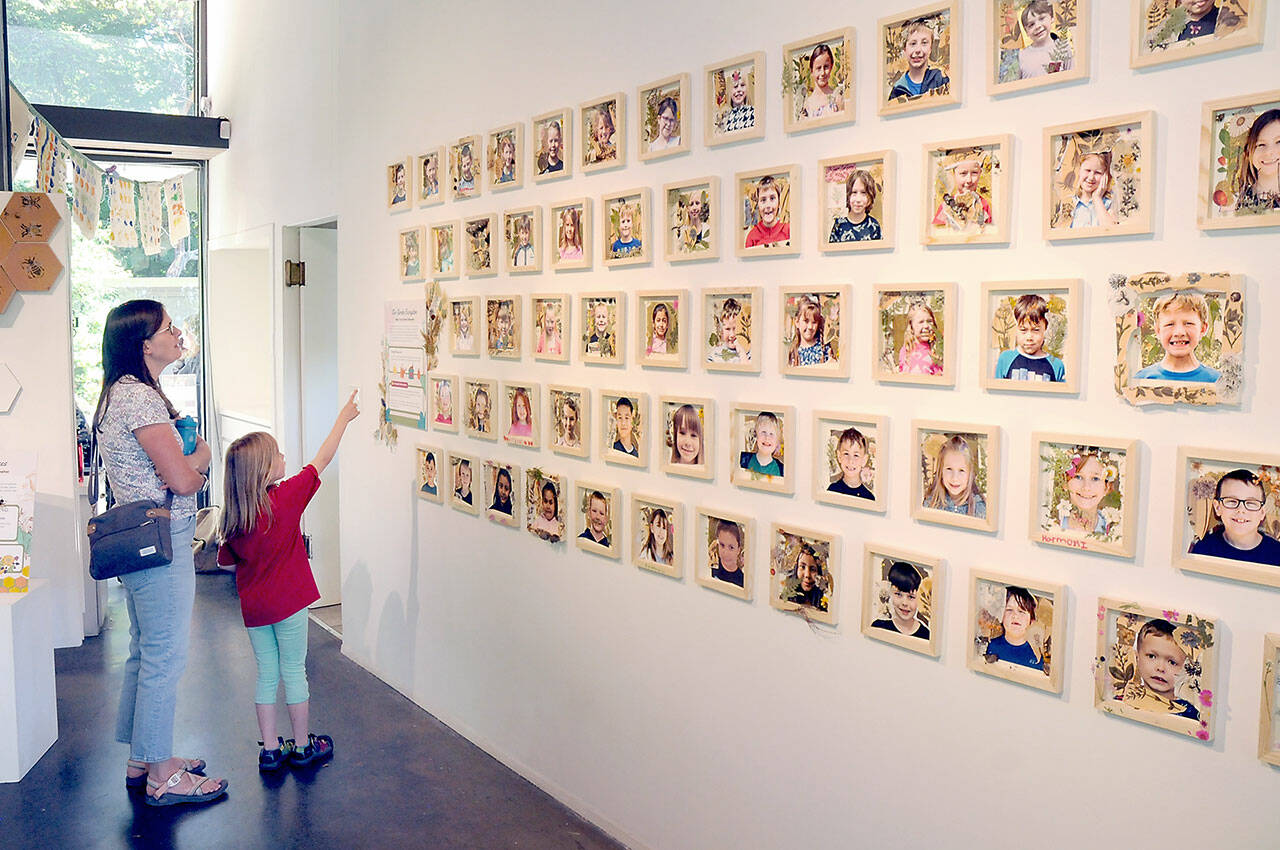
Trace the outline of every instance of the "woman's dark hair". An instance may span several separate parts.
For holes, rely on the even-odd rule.
[[[160,395],[171,417],[177,417],[177,412],[146,365],[143,352],[143,344],[160,330],[164,315],[164,306],[155,300],[138,299],[129,301],[114,308],[108,313],[104,327],[102,348],[103,376],[102,390],[96,407],[93,424],[94,430],[100,430],[111,390],[117,381],[130,375],[139,382],[151,387]]]

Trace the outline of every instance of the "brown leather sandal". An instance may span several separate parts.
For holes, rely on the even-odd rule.
[[[148,778],[146,782],[147,791],[146,804],[153,806],[166,806],[184,804],[202,804],[212,802],[225,796],[228,786],[227,780],[216,780],[216,788],[199,794],[201,788],[207,783],[215,782],[212,778],[192,773],[181,767],[167,780],[162,782]],[[182,794],[170,790],[178,785],[186,775],[191,777],[193,782],[190,793]],[[153,792],[160,791],[158,795]]]
[[[130,758],[127,762],[127,769],[125,783],[127,790],[142,790],[146,788],[148,764]],[[201,759],[183,759],[182,768],[193,774],[203,775],[207,766],[205,761]],[[129,774],[128,770],[142,770],[141,774],[134,776]]]

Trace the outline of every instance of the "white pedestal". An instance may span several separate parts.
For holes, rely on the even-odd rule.
[[[0,782],[18,782],[57,740],[57,712],[54,669],[53,638],[50,628],[53,590],[48,580],[33,580],[27,593],[0,594]]]

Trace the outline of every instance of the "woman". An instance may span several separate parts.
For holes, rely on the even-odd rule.
[[[103,339],[104,382],[94,419],[107,479],[119,504],[145,499],[163,501],[172,493],[171,516],[173,563],[120,576],[126,592],[131,639],[117,721],[117,740],[131,745],[125,785],[147,789],[147,804],[207,803],[226,794],[227,782],[203,776],[204,762],[173,757],[172,743],[177,685],[185,665],[195,588],[191,544],[195,521],[195,494],[205,485],[212,451],[200,437],[192,454],[186,456],[173,421],[178,415],[157,381],[163,369],[183,356],[182,334],[160,302],[136,299],[116,307],[107,316]]]

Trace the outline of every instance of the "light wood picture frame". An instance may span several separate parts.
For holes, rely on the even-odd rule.
[[[841,578],[841,540],[839,535],[826,533],[799,526],[774,522],[770,527],[769,549],[770,606],[780,611],[799,614],[808,622],[817,622],[832,626],[838,625]]]
[[[541,447],[543,426],[539,384],[527,381],[504,381],[500,387],[501,407],[499,430],[504,443],[525,448],[537,449]]]
[[[543,257],[545,246],[542,229],[542,206],[536,205],[503,211],[503,259],[506,272],[512,275],[541,273],[543,267]]]
[[[567,491],[569,481],[561,475],[544,471],[539,467],[530,467],[525,469],[524,485],[525,503],[525,530],[542,541],[553,544],[563,543],[567,535],[567,505],[572,494]]]
[[[1277,675],[1280,670],[1280,634],[1271,633],[1264,636],[1263,670],[1259,728],[1259,759],[1267,764],[1280,767],[1280,680]]]
[[[1055,280],[984,281],[982,285],[983,316],[986,328],[980,384],[984,390],[1075,395],[1081,390],[1082,286],[1078,279]]]
[[[863,596],[860,622],[862,635],[934,658],[940,656],[942,637],[942,615],[946,593],[944,568],[942,559],[866,542],[863,548]]]
[[[753,518],[747,515],[705,507],[697,507],[695,513],[693,570],[695,581],[703,587],[750,603],[753,593],[754,565],[756,559]]]
[[[1098,633],[1094,667],[1094,706],[1102,711],[1210,743],[1214,740],[1215,701],[1218,691],[1217,641],[1219,621],[1175,606],[1146,606],[1134,602],[1103,597],[1098,600]]]
[[[1004,134],[949,141],[924,146],[925,190],[921,212],[921,241],[925,246],[1009,243],[1012,197],[1013,135]]]
[[[709,148],[764,138],[765,124],[767,93],[765,52],[756,51],[704,67],[704,145]]]
[[[606,463],[646,469],[649,462],[649,447],[654,426],[650,417],[650,401],[647,393],[609,389],[601,389],[599,393],[600,441],[598,445],[599,455]]]
[[[1145,111],[1047,127],[1044,131],[1044,197],[1043,220],[1044,238],[1050,241],[1153,233],[1154,189],[1159,175],[1155,147],[1155,112]]]
[[[445,199],[442,182],[447,186],[447,156],[444,146],[439,146],[415,157],[416,199],[418,208],[434,206],[443,203]]]
[[[422,281],[426,279],[426,258],[423,254],[427,247],[425,226],[417,226],[399,231],[398,237],[397,267],[399,279],[401,283]]]
[[[969,580],[966,666],[976,672],[1057,694],[1062,694],[1067,649],[1068,597],[1064,585],[974,568],[970,572]]]
[[[496,276],[498,269],[499,220],[495,213],[462,219],[462,249],[464,253],[464,264],[463,269],[465,277],[473,279]]]
[[[638,159],[643,162],[651,162],[691,151],[692,131],[691,110],[692,106],[690,74],[680,73],[637,87]]]
[[[498,439],[496,422],[498,393],[496,381],[482,378],[465,378],[463,382],[464,404],[464,430],[467,436],[480,439],[494,441]]]
[[[530,174],[534,183],[543,183],[571,177],[573,172],[574,154],[573,136],[574,132],[573,109],[569,106],[535,116],[531,119],[530,150]]]
[[[690,330],[688,322],[689,304],[689,290],[676,289],[672,290],[642,290],[637,292],[638,313],[637,318],[639,325],[636,337],[636,350],[637,362],[643,367],[651,368],[682,369],[687,368]]]
[[[480,300],[479,296],[466,296],[449,298],[450,340],[450,353],[455,356],[479,357],[483,350],[476,328],[482,327]]]
[[[716,451],[715,439],[715,400],[708,398],[663,395],[658,399],[658,412],[663,435],[657,446],[660,468],[669,475],[709,480],[714,480]]]
[[[727,457],[729,463],[731,483],[739,487],[789,495],[794,493],[799,450],[795,437],[797,421],[796,407],[788,405],[751,405],[734,403],[729,406],[730,442]],[[768,459],[762,463],[760,458],[763,453]]]
[[[668,183],[664,186],[662,196],[664,204],[663,223],[663,252],[667,263],[679,263],[718,259],[720,255],[720,186],[718,177],[707,176],[676,183]]]
[[[521,296],[512,294],[485,296],[486,352],[489,358],[512,360],[521,360],[523,348],[523,324]]]
[[[962,85],[961,17],[959,0],[937,2],[878,19],[879,59],[877,69],[878,114],[883,117],[960,104]],[[906,76],[912,72],[920,74],[919,80]]]
[[[887,418],[883,416],[823,410],[815,410],[814,415],[814,464],[812,476],[814,502],[884,514],[888,507],[887,491],[891,477],[889,469],[889,431]]]
[[[477,197],[482,194],[484,185],[483,162],[485,153],[481,137],[477,135],[470,135],[459,138],[457,142],[449,147],[449,176],[450,200],[456,201]]]
[[[762,339],[763,326],[762,313],[764,306],[763,288],[758,286],[741,287],[715,287],[702,289],[702,332],[703,346],[702,357],[705,369],[710,372],[723,372],[760,373],[763,350],[758,341]]]
[[[633,493],[631,497],[631,559],[634,566],[677,579],[682,579],[684,570],[684,551],[686,547],[683,505],[678,501],[646,494]]]
[[[845,27],[784,45],[782,51],[782,100],[784,131],[788,134],[853,123],[856,117],[855,98],[857,63],[855,33],[853,27]]]
[[[549,447],[553,453],[580,458],[590,457],[591,429],[591,393],[587,387],[549,384],[547,388],[548,400],[547,404],[550,441]]]
[[[450,451],[448,455],[449,471],[448,485],[450,489],[449,503],[455,510],[475,516],[479,516],[480,512],[479,500],[483,497],[476,494],[477,477],[481,477],[476,457],[467,453]]]
[[[387,205],[389,212],[394,213],[402,212],[411,208],[412,202],[410,183],[410,177],[412,166],[412,159],[396,160],[386,167],[386,189]]]
[[[557,272],[592,268],[592,249],[593,243],[592,202],[590,198],[580,197],[553,204],[549,207],[550,267]]]
[[[522,489],[519,485],[522,481],[521,468],[517,465],[493,459],[486,459],[483,466],[484,488],[484,511],[486,518],[492,522],[506,527],[518,529],[524,516],[524,512],[521,500]]]
[[[578,320],[580,324],[577,347],[580,361],[590,365],[622,365],[625,360],[624,348],[626,337],[626,296],[623,291],[584,292],[578,296]]]
[[[987,24],[986,57],[986,91],[991,96],[1019,93],[1089,78],[1089,27],[1090,9],[1088,3],[1077,0],[1055,0],[1047,14],[1040,10],[1030,12],[1028,0],[985,0]]]
[[[1215,3],[1204,16],[1212,16],[1212,25],[1206,20],[1196,23],[1191,22],[1187,4],[1161,3],[1156,0],[1131,0],[1130,65],[1134,68],[1144,68],[1160,64],[1185,60],[1261,44],[1265,30],[1266,0],[1232,0],[1229,6]]]
[[[520,189],[524,184],[524,126],[521,122],[497,128],[489,132],[486,139],[486,170],[489,191],[493,192]]]
[[[533,360],[538,361],[568,363],[573,345],[572,324],[572,297],[567,293],[542,293],[530,296],[531,309],[530,313],[531,323],[530,336]]]
[[[852,294],[849,284],[803,288],[784,286],[779,289],[779,316],[780,340],[779,353],[780,373],[789,376],[840,379],[848,379],[852,356],[850,341]]]
[[[460,424],[464,417],[462,406],[462,389],[457,375],[429,372],[427,377],[428,407],[428,415],[429,427],[433,430],[450,433],[458,433]]]
[[[621,558],[625,530],[624,511],[621,492],[618,488],[579,479],[574,486],[574,500],[573,504],[575,544],[579,549],[590,553],[617,560]]]
[[[1173,530],[1173,564],[1181,570],[1280,589],[1280,454],[1180,446],[1177,455],[1177,483]],[[1264,503],[1259,510],[1250,510],[1242,501],[1232,509],[1220,504],[1218,497],[1239,500],[1259,499]]]
[[[992,533],[998,530],[1001,481],[1000,427],[949,422],[912,420],[913,473],[911,477],[911,516],[917,521]]]
[[[890,149],[849,156],[838,156],[820,160],[817,169],[818,191],[818,218],[817,237],[819,251],[825,253],[892,250],[895,242],[896,174],[896,153]],[[849,204],[857,204],[856,212]]]
[[[1133,405],[1182,403],[1207,406],[1239,403],[1244,389],[1245,333],[1244,276],[1221,273],[1188,273],[1176,275],[1154,272],[1132,277],[1111,275],[1109,298],[1116,321],[1116,349],[1115,386],[1117,394]],[[1173,317],[1190,312],[1199,316],[1200,338],[1192,343],[1188,362],[1188,343],[1177,330],[1195,326],[1186,322],[1161,322],[1166,312]]]
[[[618,92],[580,104],[579,117],[581,137],[581,172],[585,175],[621,167],[626,164],[626,143],[627,137],[626,114],[626,98],[624,93]]]
[[[801,242],[800,213],[800,167],[793,165],[739,172],[735,176],[735,191],[732,208],[739,211],[732,226],[735,255],[742,258],[799,255]]]
[[[1269,91],[1206,102],[1202,109],[1202,119],[1197,206],[1197,225],[1204,230],[1270,227],[1280,225],[1280,168],[1271,157],[1254,157],[1260,142],[1266,151],[1280,144],[1280,88]]]
[[[415,460],[416,474],[414,488],[419,499],[443,505],[445,489],[444,473],[447,469],[445,452],[439,447],[419,443],[416,447]]]
[[[957,290],[954,282],[924,284],[876,284],[873,291],[877,332],[872,337],[873,374],[878,382],[948,386],[955,386],[957,370],[958,328],[956,321],[957,309]]]
[[[604,265],[609,268],[617,268],[647,264],[651,261],[654,251],[654,235],[652,227],[651,193],[648,187],[640,187],[603,196],[601,200],[602,225],[601,230],[601,248]]]
[[[430,227],[429,236],[431,275],[435,280],[449,280],[458,278],[464,261],[460,259],[459,250],[461,243],[461,222],[457,220],[436,223]]]
[[[1137,541],[1140,473],[1137,441],[1056,433],[1034,432],[1031,437],[1031,469],[1035,470],[1030,489],[1029,537],[1032,541],[1076,551],[1093,552],[1128,558],[1134,557]]]

